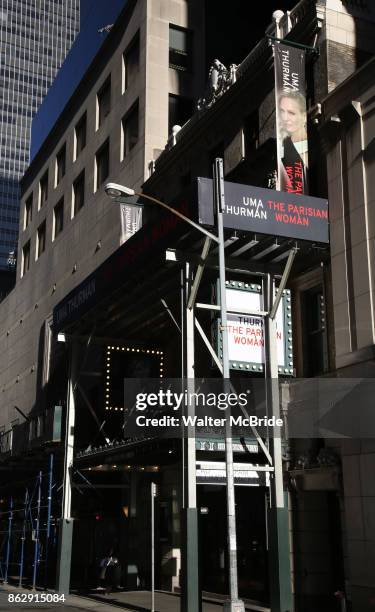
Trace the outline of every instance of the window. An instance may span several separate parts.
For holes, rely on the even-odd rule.
[[[45,250],[46,242],[46,221],[45,221],[38,227],[37,234],[36,255],[36,259],[38,259]]]
[[[326,324],[325,301],[322,287],[319,286],[303,292],[302,297],[303,326],[304,360],[304,364],[305,376],[315,376],[322,374],[328,370],[327,338],[326,335]]]
[[[247,156],[254,152],[258,148],[259,144],[259,113],[258,109],[246,117],[244,125],[245,145],[245,155]]]
[[[74,160],[77,158],[86,145],[86,141],[87,119],[87,114],[85,112],[77,124],[75,128],[74,154]]]
[[[124,159],[131,151],[138,141],[139,135],[139,115],[138,102],[127,114],[122,121],[122,138],[123,142],[122,153],[123,151],[122,159]]]
[[[178,26],[170,25],[169,28],[169,66],[174,69],[184,71],[190,70],[191,48],[191,32]]]
[[[24,218],[24,229],[26,229],[32,220],[33,199],[33,195],[31,194],[27,199],[25,203]]]
[[[48,172],[47,170],[41,179],[40,178],[39,189],[39,210],[44,205],[48,198]]]
[[[96,154],[95,160],[96,162],[96,179],[95,183],[96,187],[96,191],[100,187],[109,175],[109,140],[107,140],[99,150]]]
[[[124,72],[123,87],[123,91],[129,88],[134,82],[138,74],[139,68],[139,58],[140,54],[139,37],[139,33],[137,33],[128,47],[124,54],[123,59],[123,68]]]
[[[104,84],[100,90],[97,96],[97,130],[101,126],[104,120],[110,112],[111,98],[111,81],[110,76]]]
[[[169,128],[169,135],[172,131],[172,126],[177,125],[182,126],[192,116],[193,112],[193,104],[192,100],[178,96],[170,94],[169,97],[169,118],[168,122]]]
[[[64,145],[59,152],[56,157],[56,169],[55,182],[55,186],[57,186],[65,175],[66,167],[66,146],[64,143]]]
[[[85,175],[84,170],[79,176],[73,183],[73,218],[84,205],[85,201]]]
[[[62,232],[64,224],[64,199],[62,198],[57,204],[54,208],[54,219],[53,224],[54,222],[53,233],[53,240]]]
[[[24,276],[27,271],[29,270],[30,266],[30,240],[23,246],[22,253],[22,267],[21,276]]]

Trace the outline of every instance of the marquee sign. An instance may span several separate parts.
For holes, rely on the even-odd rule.
[[[262,487],[269,487],[270,483],[270,479],[269,475],[270,469],[263,469],[258,466],[245,463],[233,463],[234,473],[234,485]],[[226,485],[226,468],[224,462],[214,461],[204,461],[196,460],[196,476],[197,484]]]
[[[226,228],[323,243],[329,243],[328,204],[327,200],[310,196],[290,193],[225,181],[224,185],[225,199],[225,207],[223,213],[223,221]],[[213,194],[213,183],[212,179],[198,177],[198,194],[199,222],[204,225],[215,226]]]
[[[237,281],[227,281],[226,296],[228,314],[227,318],[228,330],[228,347],[230,368],[238,371],[259,373],[264,371],[264,318],[252,315],[230,314],[231,309],[239,309],[243,307],[245,311],[251,310],[258,311],[263,310],[262,303],[261,286]],[[293,365],[292,338],[291,305],[290,291],[285,289],[276,316],[278,368],[279,374],[290,376],[294,374]],[[217,333],[219,354],[221,355],[221,334],[218,329]],[[218,328],[222,324],[219,319]]]

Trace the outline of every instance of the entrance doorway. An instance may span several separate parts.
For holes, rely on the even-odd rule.
[[[240,596],[268,604],[269,595],[268,588],[268,566],[266,516],[267,487],[235,486],[236,513],[238,577],[239,592]],[[198,485],[199,530],[201,590],[222,594],[228,593],[227,523],[226,506],[226,492],[224,486],[210,485]]]

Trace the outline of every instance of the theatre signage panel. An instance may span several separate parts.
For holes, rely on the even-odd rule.
[[[224,184],[225,204],[223,215],[224,227],[239,230],[322,243],[329,243],[328,200],[305,195],[301,195],[241,184],[226,182]],[[199,222],[203,225],[214,226],[215,222],[212,179],[198,177],[198,196]]]
[[[263,299],[260,285],[236,281],[227,281],[226,293],[227,309],[228,352],[230,369],[245,372],[259,373],[264,371],[265,358],[264,349],[264,317],[254,314],[263,310]],[[291,298],[290,290],[285,288],[276,316],[276,342],[279,374],[286,376],[294,376],[292,337]],[[219,318],[214,335],[217,340],[217,349],[220,356],[222,356],[222,345],[221,322]],[[234,314],[233,310],[241,310],[242,307],[245,312],[253,311],[254,315]]]

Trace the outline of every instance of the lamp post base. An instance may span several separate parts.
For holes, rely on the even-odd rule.
[[[240,600],[231,600],[233,601],[228,601],[224,603],[223,610],[225,612],[245,612],[245,610],[244,603]]]

